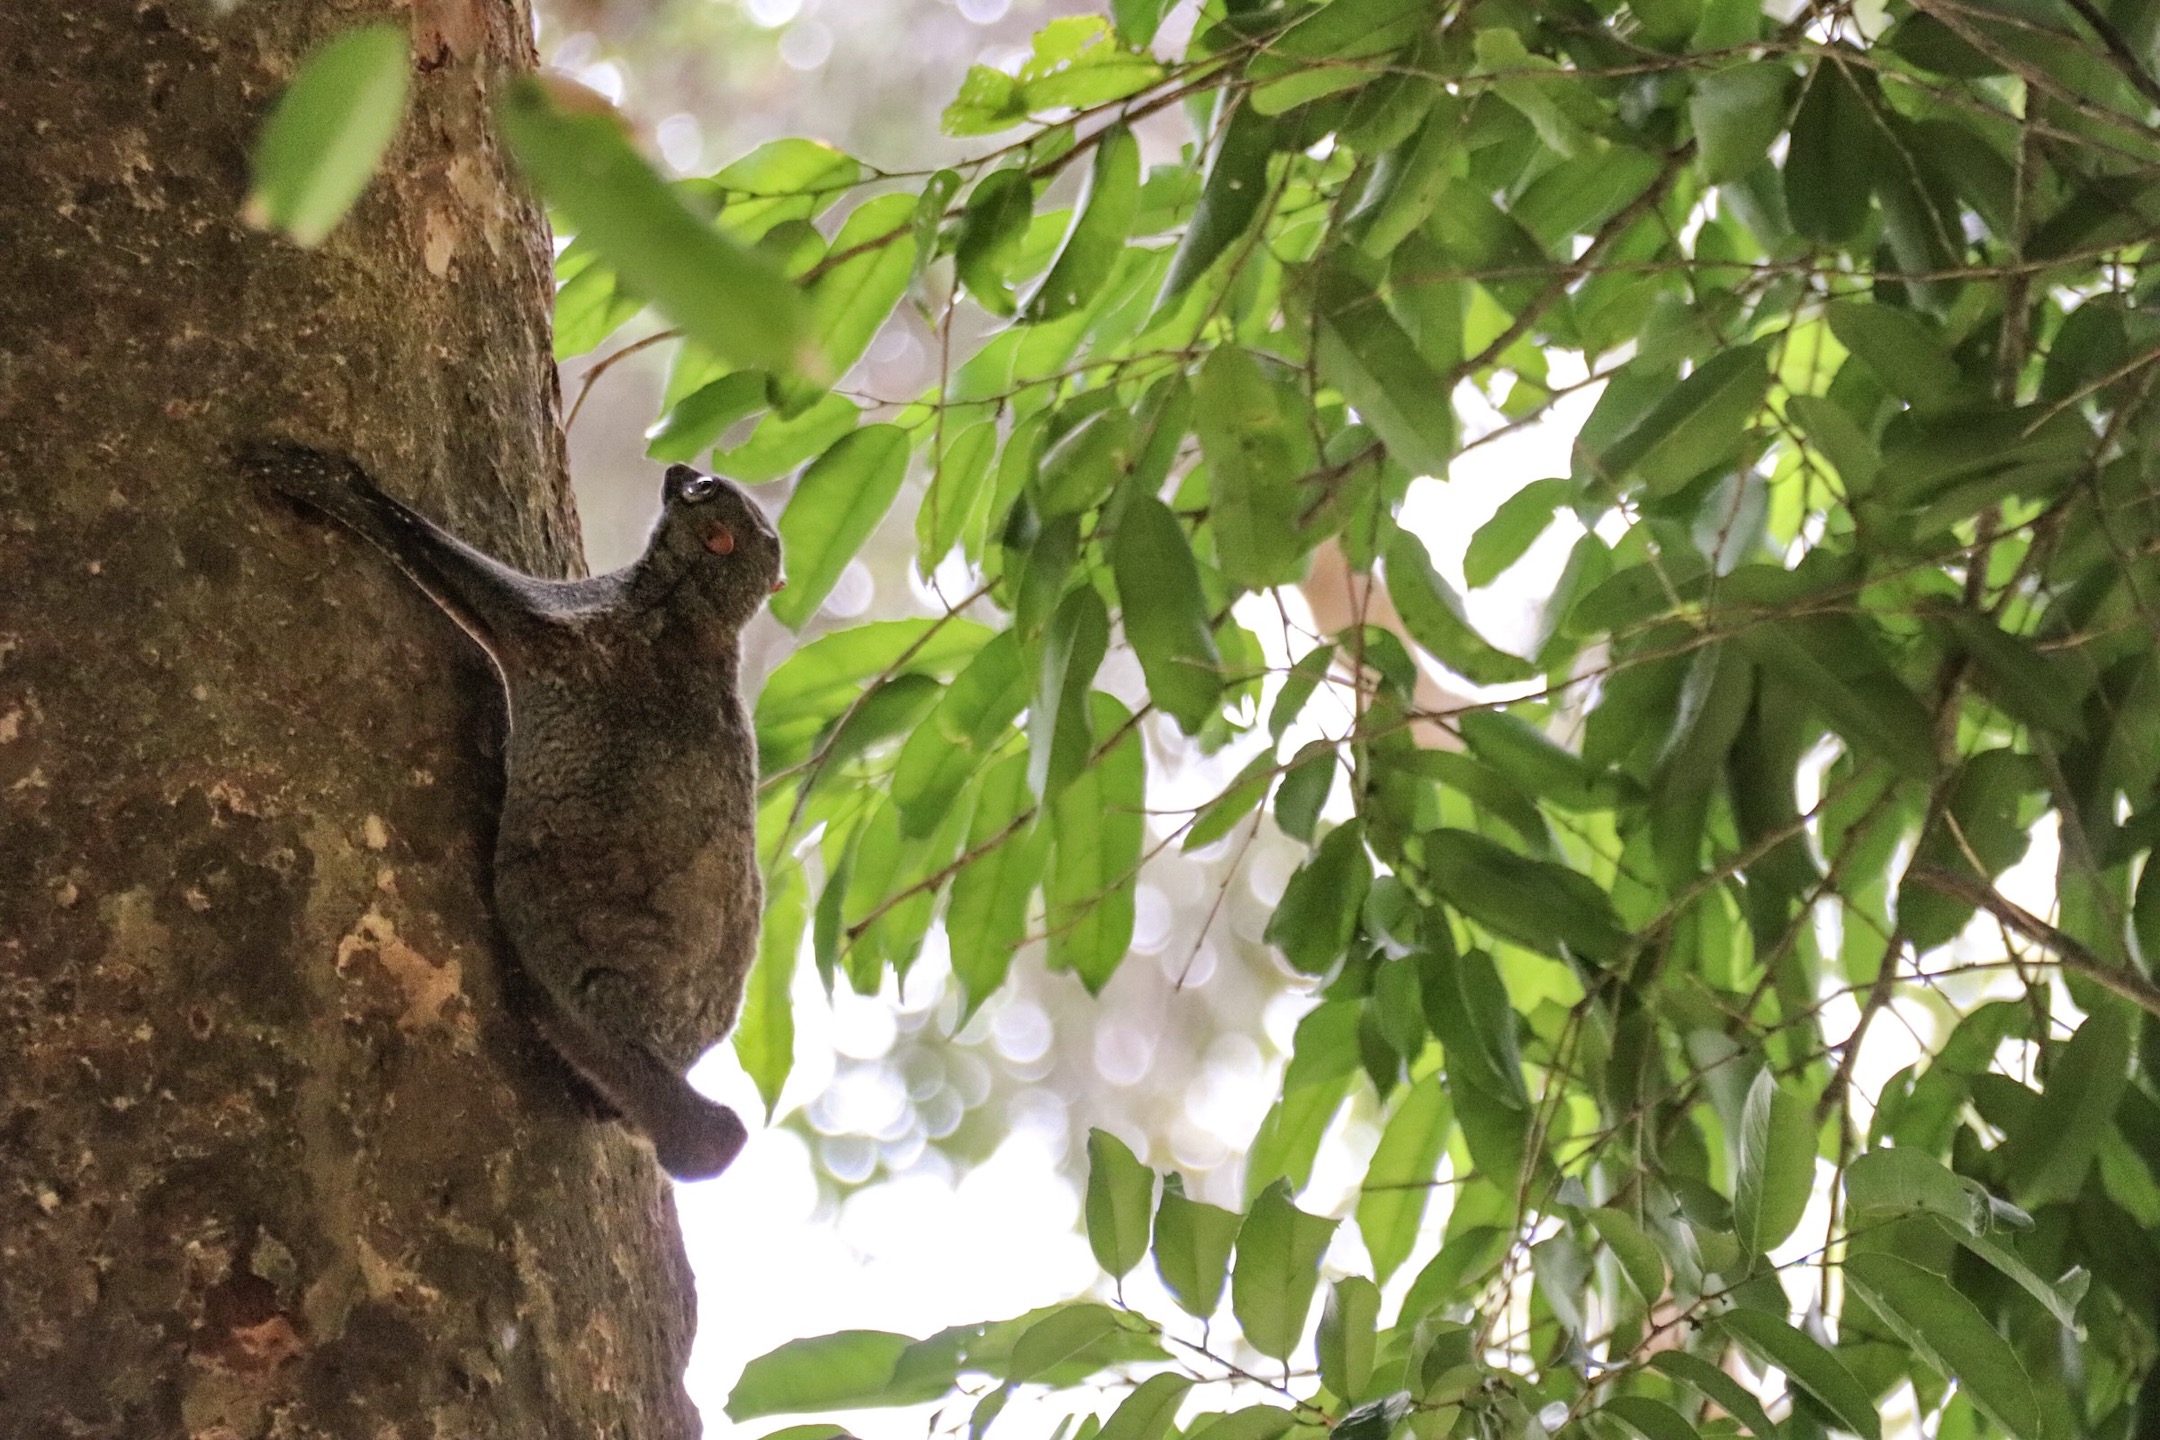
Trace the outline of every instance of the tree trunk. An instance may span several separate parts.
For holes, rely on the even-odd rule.
[[[278,435],[354,454],[395,490],[487,550],[542,574],[577,566],[547,335],[550,254],[542,215],[510,185],[488,112],[509,74],[530,63],[529,15],[498,0],[412,0],[414,107],[381,176],[330,242],[314,253],[239,228],[248,147],[266,108],[308,47],[371,13],[303,0],[78,0],[70,6],[0,3],[0,866],[0,1436],[672,1438],[696,1433],[679,1377],[691,1333],[691,1292],[668,1195],[646,1150],[594,1114],[504,998],[507,965],[486,898],[502,723],[495,679],[466,641],[363,545],[250,494],[227,459],[235,444]]]

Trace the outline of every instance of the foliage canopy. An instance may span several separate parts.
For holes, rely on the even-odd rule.
[[[1110,15],[1054,19],[1014,74],[976,66],[943,116],[950,134],[999,136],[969,165],[897,176],[809,140],[782,140],[664,195],[615,132],[521,95],[508,134],[578,235],[559,260],[558,355],[588,352],[653,303],[681,330],[651,452],[759,482],[802,470],[780,521],[798,583],[775,613],[801,626],[915,475],[919,569],[968,576],[950,614],[824,632],[773,674],[757,706],[772,909],[736,1046],[769,1101],[786,1077],[794,964],[871,992],[942,923],[970,1010],[998,989],[1022,940],[1098,989],[1128,952],[1137,871],[1156,848],[1212,844],[1268,821],[1311,845],[1266,933],[1319,993],[1250,1157],[1243,1214],[1204,1205],[1098,1133],[1085,1209],[1096,1256],[1113,1277],[1152,1259],[1186,1320],[1089,1301],[923,1339],[860,1331],[794,1343],[751,1365],[729,1408],[735,1418],[966,1396],[980,1437],[1016,1385],[1077,1385],[1115,1366],[1136,1383],[1076,1438],[1258,1440],[1331,1425],[1339,1437],[1880,1433],[1900,1385],[1933,1435],[2152,1435],[2160,1416],[2137,1388],[2160,1346],[2160,1088],[2142,1058],[2160,995],[2144,975],[2160,935],[2160,587],[2154,279],[2141,268],[2160,209],[2156,7],[2139,0],[1947,0],[1764,13],[1755,0],[1209,0],[1180,56],[1155,52],[1165,0],[1114,0]],[[1597,386],[1566,476],[1530,477],[1469,542],[1466,583],[1492,585],[1556,524],[1579,536],[1521,654],[1488,640],[1401,511],[1413,479]],[[1368,1085],[1387,1117],[1354,1217],[1371,1270],[1321,1283],[1335,1221],[1296,1207],[1324,1129]],[[1295,584],[1326,546],[1400,619],[1305,635],[1273,666],[1244,598]],[[943,382],[902,406],[831,388],[904,305],[946,346]],[[1256,755],[1214,798],[1151,833],[1149,799],[1165,756],[1181,745]],[[1864,1039],[1885,1014],[1936,1025],[1926,1055],[1871,1097],[1851,1085]],[[2055,837],[2055,919],[2038,918],[1995,888],[2041,836]],[[1097,685],[1112,645],[1130,646],[1146,684],[1137,709]],[[1349,698],[1350,722],[1313,740],[1299,715],[1324,685]],[[1423,1226],[1445,1242],[1405,1290],[1398,1276]],[[1477,698],[1421,701],[1421,665]],[[1180,111],[1198,140],[1149,167]],[[1226,1300],[1240,1339],[1204,1338]],[[1456,402],[1499,419],[1466,436]]]

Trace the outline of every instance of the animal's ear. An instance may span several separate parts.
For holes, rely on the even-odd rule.
[[[699,477],[701,472],[686,464],[677,463],[669,465],[665,472],[663,484],[663,503],[675,501],[681,498],[683,486],[688,482]]]

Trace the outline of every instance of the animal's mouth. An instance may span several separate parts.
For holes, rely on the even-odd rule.
[[[771,593],[776,595],[788,587],[788,579],[783,575],[776,578],[771,587]]]

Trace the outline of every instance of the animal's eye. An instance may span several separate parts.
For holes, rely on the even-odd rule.
[[[687,503],[700,503],[712,497],[720,488],[720,481],[714,476],[701,474],[692,477],[682,482],[679,491],[681,498]]]

